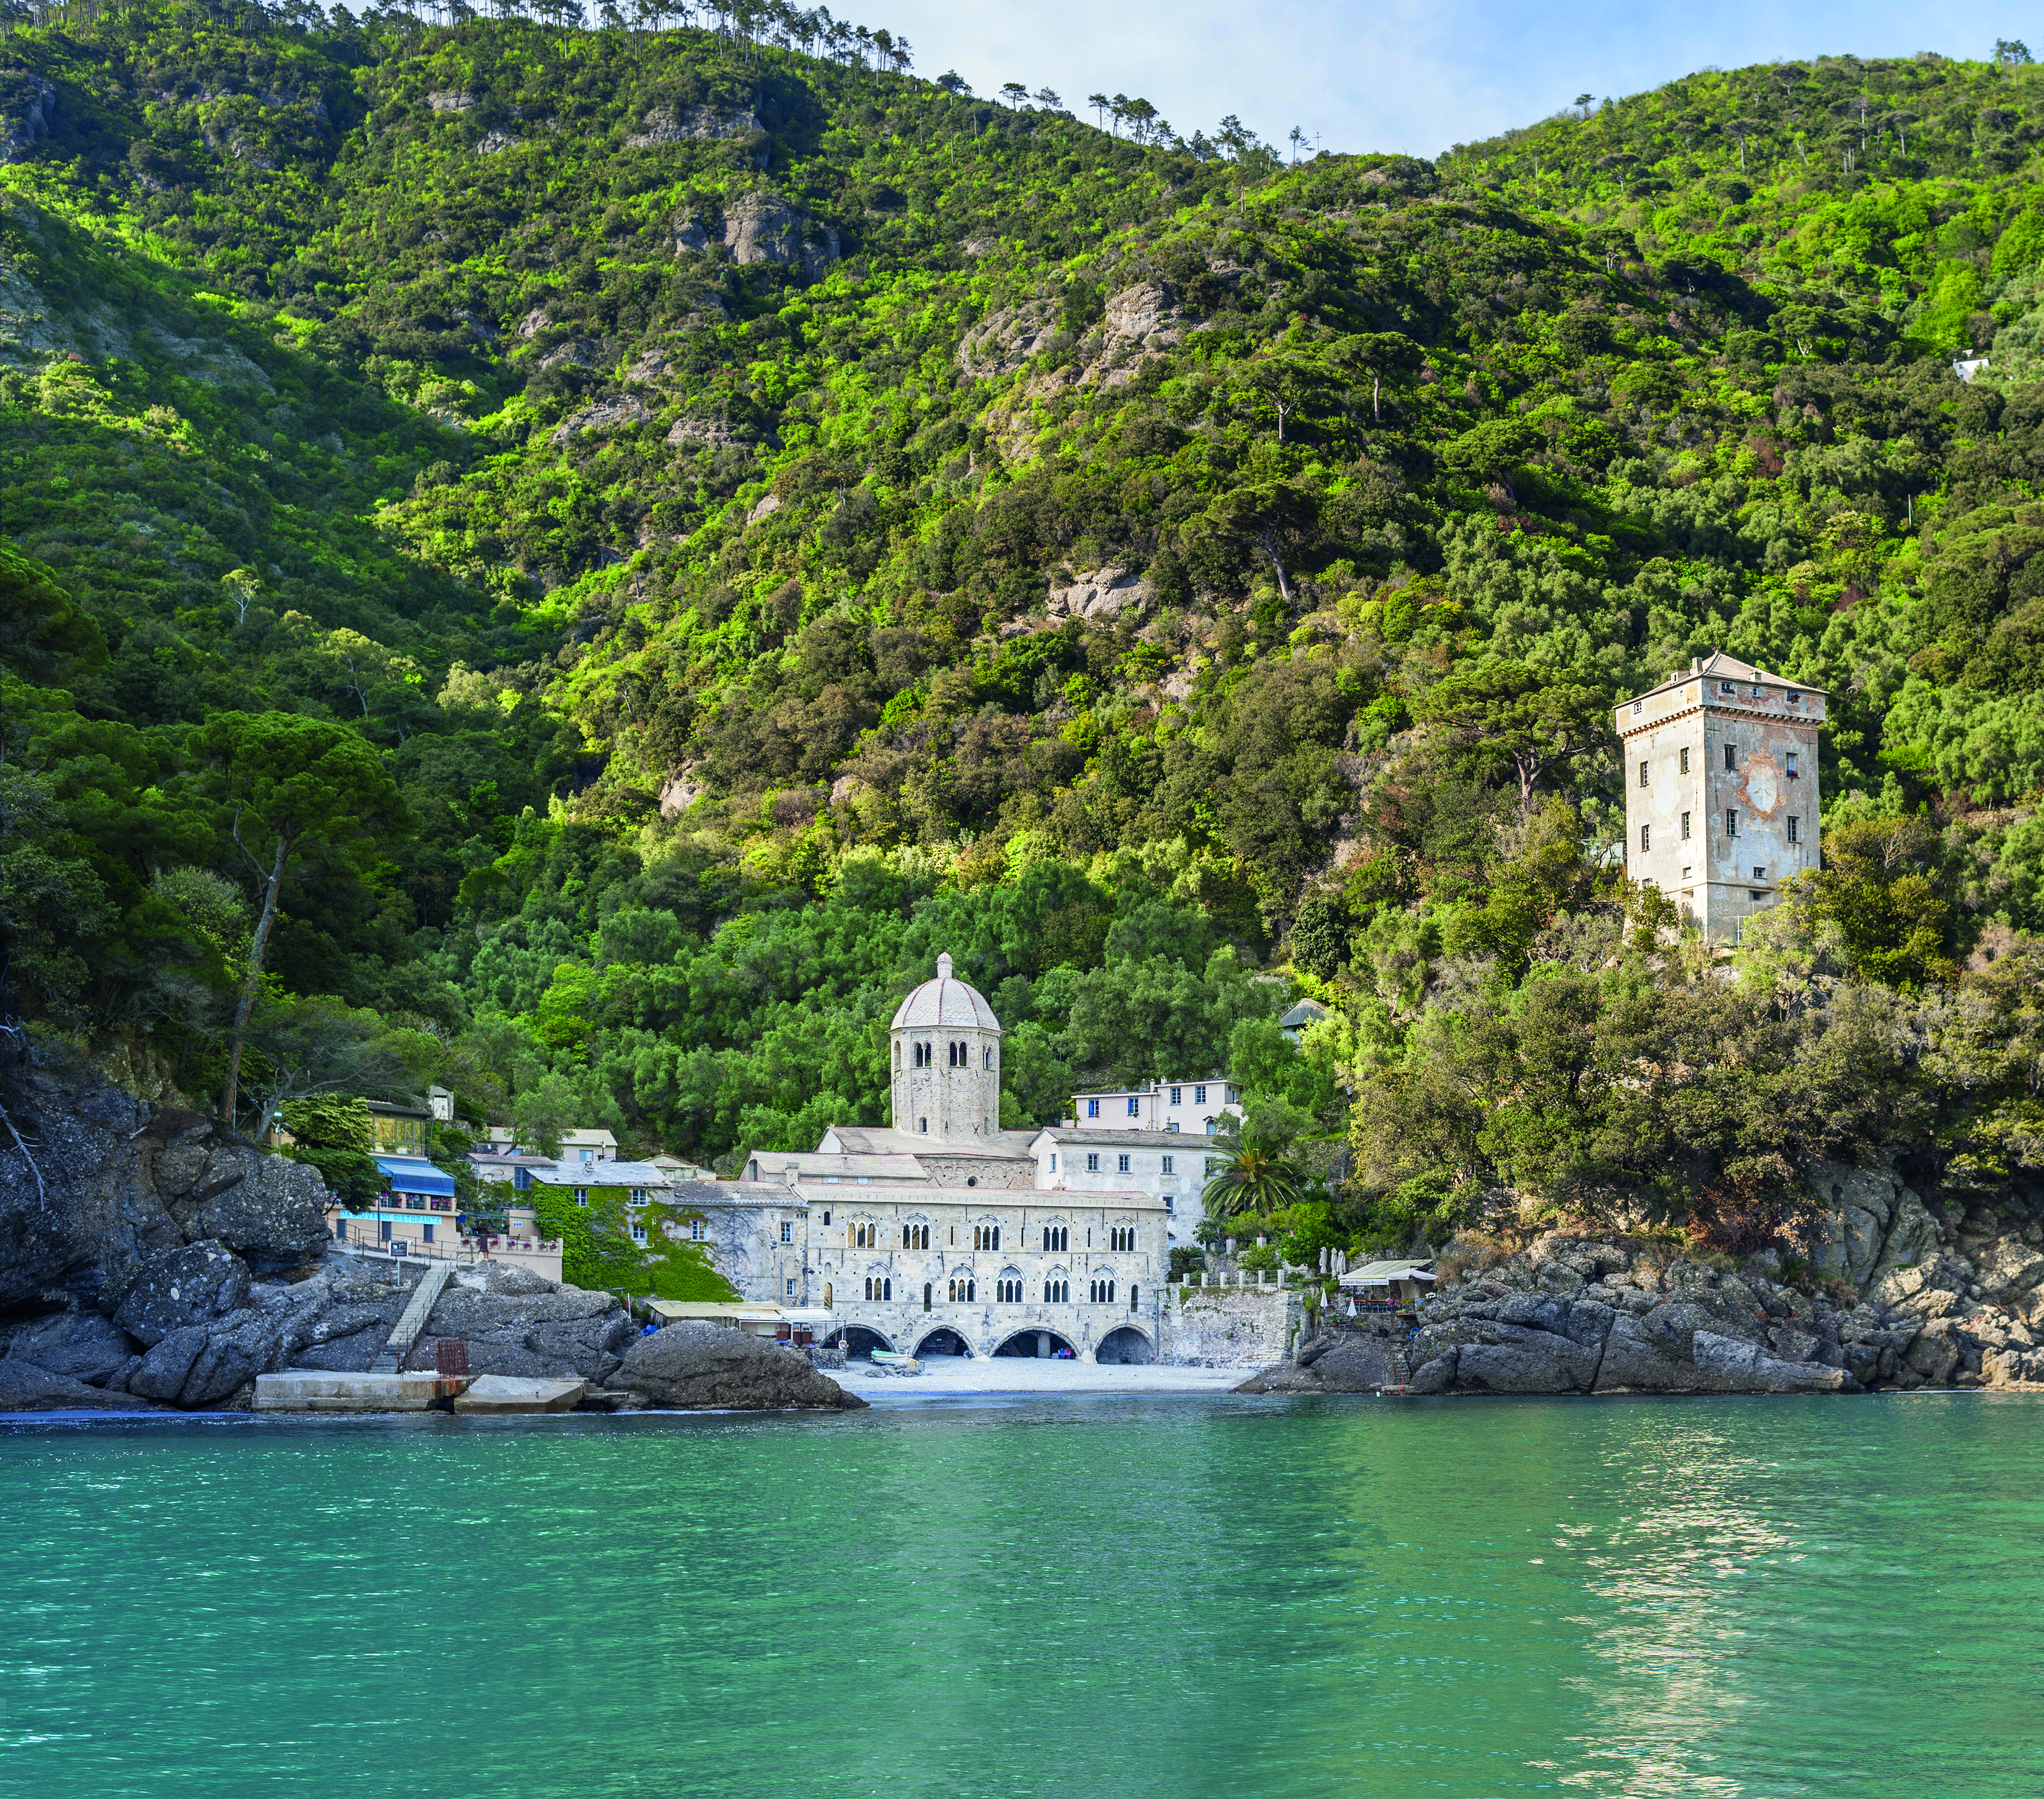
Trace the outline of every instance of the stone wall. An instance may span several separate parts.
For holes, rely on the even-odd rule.
[[[1160,1322],[1160,1361],[1181,1366],[1258,1368],[1286,1359],[1304,1328],[1300,1290],[1274,1286],[1198,1287],[1180,1282],[1168,1288]]]

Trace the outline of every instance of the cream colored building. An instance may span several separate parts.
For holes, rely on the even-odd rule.
[[[1819,731],[1825,719],[1827,694],[1717,652],[1616,709],[1616,723],[1624,750],[1627,872],[1633,880],[1659,887],[1712,944],[1736,944],[1745,919],[1775,903],[1784,882],[1819,863]]]
[[[751,1151],[742,1181],[683,1184],[676,1196],[703,1212],[703,1237],[717,1265],[748,1300],[825,1309],[834,1318],[830,1334],[853,1347],[986,1355],[1057,1355],[1120,1362],[1155,1360],[1170,1244],[1171,1210],[1165,1199],[1133,1182],[1088,1182],[1077,1174],[1045,1181],[1034,1132],[999,1128],[1001,1026],[982,996],[955,975],[948,955],[938,957],[936,976],[905,998],[889,1028],[891,1126],[833,1126],[813,1152]]]

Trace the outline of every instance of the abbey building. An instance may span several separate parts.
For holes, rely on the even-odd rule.
[[[1043,1132],[1001,1129],[1002,1027],[982,994],[955,975],[949,955],[899,1006],[889,1028],[889,1125],[832,1127],[813,1151],[749,1153],[740,1181],[678,1183],[674,1199],[704,1211],[713,1260],[748,1299],[824,1309],[849,1347],[986,1355],[1057,1355],[1120,1363],[1155,1360],[1179,1194],[1197,1196],[1212,1142],[1206,1135],[1149,1133],[1143,1154],[1171,1171],[1133,1178],[1132,1150],[1109,1149],[1119,1166],[1112,1180],[1066,1165]]]

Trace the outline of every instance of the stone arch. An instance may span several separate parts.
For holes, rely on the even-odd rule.
[[[1045,1324],[1028,1324],[1010,1331],[991,1352],[997,1357],[1035,1357],[1043,1355],[1043,1340],[1047,1339],[1049,1350],[1053,1355],[1059,1347],[1069,1351],[1075,1359],[1079,1353],[1078,1346],[1064,1332]]]
[[[958,1355],[966,1359],[975,1359],[979,1352],[965,1332],[954,1324],[944,1324],[924,1333],[912,1352],[919,1359],[926,1354]],[[942,1347],[947,1341],[956,1344],[955,1347]]]
[[[870,1356],[874,1348],[892,1352],[895,1346],[883,1332],[865,1325],[847,1324],[824,1339],[824,1347],[843,1346],[849,1357]]]
[[[1156,1360],[1155,1345],[1146,1331],[1134,1324],[1123,1324],[1108,1332],[1096,1347],[1093,1358],[1100,1363],[1125,1365],[1151,1364]]]

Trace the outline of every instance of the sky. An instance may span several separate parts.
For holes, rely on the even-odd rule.
[[[1586,91],[1604,98],[1639,92],[1698,69],[1835,54],[1898,57],[1926,49],[1975,60],[1988,56],[1996,38],[2035,35],[2044,58],[2044,22],[2027,7],[1869,0],[1762,3],[1762,0],[1635,0],[1531,5],[1506,0],[1014,0],[1000,9],[951,0],[859,0],[835,9],[854,21],[909,37],[916,72],[928,79],[954,68],[983,95],[1010,80],[1057,90],[1070,111],[1090,117],[1084,98],[1093,91],[1147,98],[1183,136],[1234,113],[1266,140],[1283,144],[1295,125],[1329,152],[1398,151],[1424,157],[1549,115]]]

